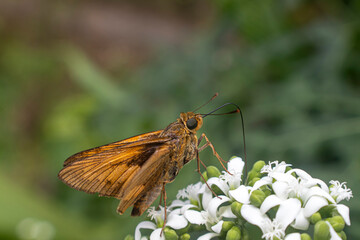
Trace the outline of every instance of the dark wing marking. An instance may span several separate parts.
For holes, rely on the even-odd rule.
[[[168,144],[164,144],[164,145],[157,148],[153,155],[149,158],[139,170],[135,173],[124,183],[120,192],[119,198],[122,199],[119,205],[117,211],[121,214],[129,207],[146,194],[154,189],[158,189],[155,187],[162,183],[161,180],[162,177],[166,171],[167,165],[171,159],[171,149]],[[143,202],[148,206],[138,206],[138,208],[145,209],[156,199],[160,192],[156,191],[155,197],[154,195],[150,201]],[[151,169],[151,174],[147,173]],[[142,212],[137,214],[142,215]]]
[[[141,216],[146,209],[150,206],[159,195],[161,193],[163,186],[163,184],[158,184],[160,185],[157,185],[140,197],[134,204],[131,214],[131,216]]]

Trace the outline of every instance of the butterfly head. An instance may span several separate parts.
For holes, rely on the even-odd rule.
[[[184,124],[185,128],[192,132],[196,132],[197,131],[202,127],[203,121],[201,114],[197,114],[192,112],[188,112],[186,113],[181,113],[180,115],[180,119],[183,124]]]

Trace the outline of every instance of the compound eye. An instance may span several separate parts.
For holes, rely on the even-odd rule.
[[[192,118],[190,119],[188,119],[186,123],[188,129],[191,130],[195,129],[197,127],[198,123],[196,119]]]

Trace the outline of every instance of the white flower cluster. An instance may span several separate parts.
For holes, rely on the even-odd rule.
[[[242,181],[242,175],[244,164],[241,158],[235,157],[228,162],[228,169],[221,174],[215,167],[207,170],[207,184],[214,190],[210,190],[205,183],[199,182],[179,191],[177,198],[167,208],[167,215],[165,233],[161,234],[164,223],[164,208],[160,207],[159,212],[152,208],[148,211],[152,221],[141,222],[135,229],[135,240],[160,240],[174,236],[178,239],[180,233],[180,239],[190,239],[189,231],[202,229],[205,233],[196,239],[205,240],[217,237],[227,239],[250,239],[245,223],[257,226],[261,231],[262,239],[271,240],[296,240],[311,239],[310,235],[306,232],[311,224],[314,224],[314,235],[316,239],[325,235],[324,239],[339,240],[346,237],[343,231],[345,224],[350,226],[349,207],[338,203],[343,200],[349,200],[352,196],[351,190],[347,188],[345,184],[337,181],[330,181],[330,187],[321,180],[312,177],[302,169],[291,169],[289,164],[277,161],[271,162],[267,165],[262,161],[255,163],[248,176],[248,184],[244,185]],[[142,236],[140,229],[151,229],[150,238]]]

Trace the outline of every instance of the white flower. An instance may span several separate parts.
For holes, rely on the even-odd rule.
[[[176,197],[178,199],[182,198],[183,199],[188,199],[191,201],[195,201],[199,203],[200,201],[199,195],[205,192],[206,185],[200,182],[199,182],[195,184],[191,184],[187,187],[183,189],[178,191],[178,193]]]
[[[217,178],[210,178],[207,182],[209,186],[215,185],[220,188],[220,189],[225,195],[229,196],[229,190],[233,190],[239,187],[241,183],[241,179],[244,166],[244,163],[242,159],[238,157],[231,159],[228,163],[228,172],[224,171],[222,175],[221,175]]]
[[[238,188],[234,190],[230,190],[229,193],[230,196],[237,201],[243,204],[249,204],[250,202],[250,192],[252,189],[251,187],[243,185],[242,185],[238,187]]]
[[[155,210],[155,206],[148,209],[148,214],[149,217],[156,222],[156,224],[149,221],[145,221],[138,224],[135,230],[135,240],[141,240],[141,234],[140,229],[150,229],[154,230],[150,236],[150,240],[165,240],[164,234],[161,234],[165,215],[165,211],[164,207],[160,206],[160,210]],[[167,217],[165,225],[174,229],[181,229],[185,228],[188,224],[188,222],[185,217],[181,213],[181,208],[178,208],[172,211],[168,211],[175,205],[170,205],[167,213]],[[183,206],[188,206],[187,204]],[[175,204],[179,204],[178,202]]]
[[[271,186],[275,194],[266,198],[261,207],[263,212],[268,209],[280,204],[288,199],[295,198],[301,199],[302,203],[302,207],[299,211],[293,223],[291,224],[294,228],[302,230],[307,230],[310,223],[310,217],[321,208],[328,205],[328,201],[334,203],[333,198],[327,193],[328,188],[324,182],[318,179],[313,178],[303,170],[297,169],[293,169],[285,173],[281,171],[272,172],[272,176],[275,181]],[[296,173],[297,177],[293,176],[292,173]],[[287,164],[282,164],[281,166],[285,166]],[[265,181],[269,181],[267,177]],[[279,170],[280,166],[276,169]]]
[[[241,209],[241,214],[244,218],[246,220],[250,223],[259,227],[263,233],[262,237],[268,240],[273,240],[275,236],[280,239],[283,239],[285,235],[285,231],[291,222],[293,222],[301,208],[301,202],[297,199],[294,198],[283,201],[279,204],[279,208],[274,219],[272,220],[268,217],[264,211],[264,209],[270,210],[269,206],[262,209],[257,208],[251,205],[243,205]]]
[[[143,221],[138,224],[135,230],[135,240],[141,240],[142,238],[141,234],[140,229],[150,229],[155,230],[157,229],[156,225],[152,222],[148,221]],[[159,231],[159,238],[157,239],[165,240],[164,234],[163,233],[161,237]],[[160,229],[161,232],[161,228],[157,228]],[[157,235],[157,231],[155,234]],[[155,232],[154,230],[153,233]],[[151,240],[151,237],[150,238]]]
[[[185,217],[190,223],[200,225],[205,224],[208,230],[209,230],[215,225],[221,221],[222,217],[232,218],[236,218],[236,217],[231,211],[231,206],[221,206],[223,203],[231,201],[229,200],[231,199],[225,196],[221,195],[222,196],[212,198],[208,203],[209,204],[203,204],[204,206],[204,210],[200,211],[192,210],[192,209],[185,211],[184,215]]]
[[[185,211],[184,214],[185,218],[192,224],[202,225],[205,224],[206,228],[210,233],[204,234],[197,239],[203,240],[207,240],[220,235],[222,228],[223,222],[222,217],[231,218],[237,218],[231,211],[231,205],[225,206],[221,205],[230,201],[230,198],[222,195],[218,197],[212,197],[212,192],[207,188],[203,194],[202,202],[201,206],[202,205],[204,209],[202,211],[198,211],[190,209]]]
[[[336,201],[338,203],[343,200],[346,199],[346,200],[350,200],[351,197],[353,197],[352,191],[346,187],[346,182],[341,183],[338,181],[331,180],[330,183],[330,184],[334,185],[330,188],[330,194]]]
[[[230,160],[227,165],[227,171],[229,172],[223,171],[223,175],[219,176],[219,178],[223,179],[228,184],[230,189],[234,189],[240,186],[242,180],[243,170],[245,164],[243,160],[239,157],[235,157]]]
[[[227,165],[228,171],[223,171],[219,177],[210,178],[207,182],[209,186],[216,185],[225,195],[213,196],[212,192],[205,184],[200,182],[188,186],[178,192],[177,197],[167,209],[167,219],[165,225],[176,230],[185,228],[189,224],[204,225],[208,232],[198,238],[200,240],[208,240],[220,236],[224,220],[237,219],[231,210],[231,203],[236,201],[242,204],[240,213],[245,221],[260,228],[262,232],[262,238],[268,240],[280,239],[287,240],[300,240],[302,235],[298,232],[286,234],[287,229],[290,225],[293,229],[304,230],[309,230],[311,216],[325,206],[330,206],[329,211],[342,217],[347,225],[350,225],[349,207],[338,203],[345,199],[349,200],[353,195],[351,190],[343,183],[336,181],[330,181],[331,187],[321,180],[314,178],[301,169],[291,169],[286,171],[287,167],[292,165],[276,161],[270,162],[261,169],[262,177],[251,186],[241,185],[244,165],[242,159],[237,157],[230,160]],[[164,208],[160,207],[158,211],[153,208],[148,209],[149,215],[154,222],[146,221],[137,225],[135,232],[135,240],[145,240],[141,235],[141,229],[149,229],[153,230],[150,236],[150,240],[164,240],[164,234],[161,234],[164,223]],[[265,193],[263,202],[259,208],[251,205],[250,197],[252,192],[261,188]],[[341,240],[332,226],[328,222],[331,240]]]
[[[263,173],[267,173],[268,175],[268,176],[272,177],[272,174],[276,172],[279,173],[284,173],[286,169],[286,167],[291,166],[291,164],[287,164],[284,162],[283,161],[280,163],[277,161],[272,161],[274,162],[269,162],[269,164],[264,166],[263,167],[260,172]]]

